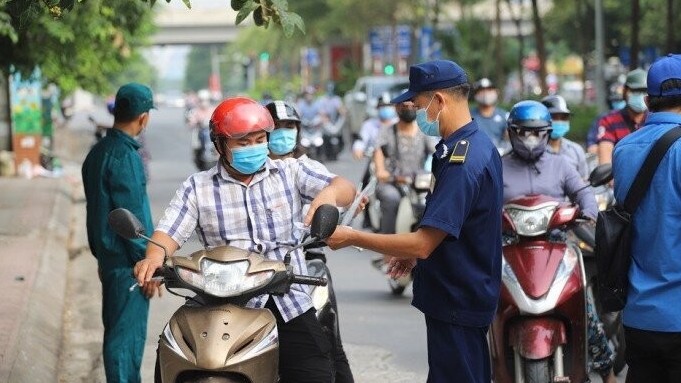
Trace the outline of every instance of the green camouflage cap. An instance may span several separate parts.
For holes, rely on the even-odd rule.
[[[134,118],[146,112],[155,107],[153,101],[153,97],[151,89],[144,85],[137,83],[129,83],[120,87],[116,95],[114,107],[114,114],[117,118],[124,119],[129,119]]]
[[[642,69],[635,69],[629,72],[628,72],[626,77],[625,86],[630,89],[643,90],[647,89],[647,72]]]

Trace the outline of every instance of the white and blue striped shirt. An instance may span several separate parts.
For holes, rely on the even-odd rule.
[[[232,178],[219,164],[208,170],[191,175],[177,191],[156,229],[167,234],[182,246],[195,230],[204,247],[211,248],[228,244],[235,247],[263,254],[266,258],[283,260],[286,250],[300,242],[300,234],[295,229],[294,224],[304,221],[303,206],[311,201],[336,176],[316,161],[300,161],[295,159],[275,160],[267,159],[264,170],[255,174],[251,182],[247,185]],[[293,284],[288,294],[273,297],[284,320],[289,321],[313,307],[307,286]],[[308,275],[303,251],[299,248],[291,256],[291,264],[296,274]],[[269,296],[263,295],[248,301],[248,307],[260,308],[264,306]]]

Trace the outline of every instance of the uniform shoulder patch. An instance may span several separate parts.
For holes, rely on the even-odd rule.
[[[470,145],[468,140],[459,140],[455,145],[449,160],[450,163],[455,163],[460,164],[464,163],[467,155],[468,150]]]

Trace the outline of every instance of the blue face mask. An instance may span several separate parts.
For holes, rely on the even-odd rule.
[[[270,151],[276,155],[284,155],[290,153],[295,148],[297,141],[297,129],[285,128],[277,128],[270,133],[268,146]]]
[[[615,110],[619,110],[623,109],[626,105],[626,101],[624,100],[620,100],[618,101],[614,101],[612,104],[612,109]]]
[[[246,175],[253,174],[263,167],[266,161],[268,154],[268,143],[262,143],[248,146],[232,148],[230,150],[232,154],[232,161],[230,165],[240,173]]]
[[[391,106],[383,106],[378,109],[378,115],[379,119],[386,121],[394,118],[397,116],[395,108]]]
[[[570,125],[569,121],[553,121],[552,124],[552,131],[550,135],[551,139],[558,139],[563,137],[570,129]]]
[[[641,113],[647,110],[647,105],[646,107],[644,96],[645,98],[645,93],[629,93],[627,99],[627,104],[633,111],[637,113]]]
[[[440,137],[439,126],[439,122],[438,120],[440,113],[439,111],[434,121],[428,121],[427,111],[431,104],[434,98],[434,94],[427,107],[416,110],[416,121],[419,128],[426,136]]]

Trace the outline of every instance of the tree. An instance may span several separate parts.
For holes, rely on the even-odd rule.
[[[538,7],[537,0],[532,0],[533,19],[535,39],[536,43],[538,57],[540,62],[539,71],[539,77],[542,94],[547,94],[546,77],[547,73],[546,66],[547,55],[544,42],[544,33]]]
[[[49,82],[55,82],[66,94],[78,87],[98,93],[108,93],[112,87],[110,79],[122,72],[132,62],[142,63],[142,57],[136,53],[136,49],[146,43],[147,37],[152,31],[150,6],[141,2],[111,2],[104,0],[88,0],[74,5],[72,0],[69,7],[68,1],[54,2],[61,5],[47,6],[41,1],[15,1],[2,3],[2,10],[10,19],[9,25],[16,35],[15,39],[8,34],[0,36],[0,70],[6,74],[14,70],[30,74],[35,67],[40,67],[44,79]]]

